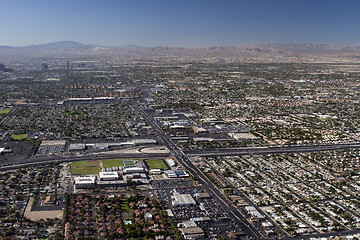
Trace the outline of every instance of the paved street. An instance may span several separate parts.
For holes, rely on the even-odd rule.
[[[228,156],[251,155],[271,154],[292,153],[302,153],[307,152],[326,151],[347,149],[356,148],[360,148],[360,144],[356,143],[352,144],[338,144],[316,145],[306,145],[308,146],[300,145],[291,146],[263,147],[257,147],[235,148],[225,148],[215,149],[197,150],[185,151],[185,154],[190,157],[195,156]]]

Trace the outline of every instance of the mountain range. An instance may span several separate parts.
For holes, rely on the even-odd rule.
[[[217,47],[197,48],[165,47],[158,46],[156,47],[145,47],[133,45],[129,45],[117,47],[102,46],[93,44],[85,44],[73,41],[62,41],[21,47],[0,46],[0,54],[4,56],[7,55],[34,55],[34,54],[46,56],[47,55],[68,55],[72,54],[85,55],[123,55],[129,57],[148,57],[152,56],[163,57],[200,58],[206,59],[213,58],[235,59],[236,60],[267,59],[273,61],[294,61],[297,59],[312,59],[313,57],[332,58],[330,59],[340,58],[345,60],[350,59],[360,59],[360,46],[331,45],[327,44],[309,43],[268,44],[250,45],[228,46]]]
[[[4,46],[0,46],[0,48],[13,48],[32,49],[30,48],[37,49],[57,49],[76,48],[88,48],[103,47],[110,48],[112,47],[108,47],[94,44],[85,44],[74,41],[60,41],[56,42],[52,42],[34,45],[24,46],[20,47]],[[119,48],[143,48],[143,47],[135,45],[130,44],[128,45],[122,46]]]

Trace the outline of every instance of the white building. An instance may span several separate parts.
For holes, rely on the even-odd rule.
[[[166,158],[165,160],[169,167],[170,166],[171,167],[176,166],[176,164],[174,160],[170,158]]]
[[[96,178],[96,176],[92,175],[90,176],[80,176],[74,177],[75,187],[78,188],[84,188],[91,187],[95,186]]]
[[[161,174],[161,169],[151,169],[150,172],[151,175],[157,175]]]
[[[73,143],[75,144],[70,144],[69,149],[69,151],[82,151],[86,149],[86,145],[83,143]]]
[[[114,181],[119,179],[119,175],[118,172],[100,172],[99,175],[101,181]]]
[[[189,194],[181,194],[175,191],[172,197],[172,204],[175,208],[177,206],[181,206],[196,205],[197,204],[193,197]]]

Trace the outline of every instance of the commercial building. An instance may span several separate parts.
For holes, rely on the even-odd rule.
[[[125,175],[126,179],[147,179],[147,178],[146,174],[142,173],[130,173]]]
[[[84,151],[86,149],[86,145],[83,143],[73,143],[75,144],[70,144],[69,149],[67,149],[71,152],[72,151]]]
[[[236,140],[257,140],[258,138],[254,135],[250,133],[228,133],[228,135]]]
[[[151,175],[157,175],[161,174],[161,169],[151,169],[150,172]]]
[[[74,181],[76,189],[77,188],[81,188],[94,187],[96,183],[96,176],[90,175],[92,176],[80,176],[74,177]]]
[[[193,197],[189,194],[181,194],[175,191],[173,195],[172,196],[172,204],[174,207],[181,206],[197,205],[197,204]]]
[[[190,176],[185,172],[183,171],[167,171],[166,173],[169,178],[182,178]]]
[[[173,167],[176,166],[176,162],[172,159],[170,158],[166,158],[165,160],[167,164],[169,167]]]
[[[194,194],[195,198],[200,199],[212,198],[211,197],[209,193],[196,193]]]
[[[185,228],[187,227],[181,228],[179,229],[184,236],[185,239],[203,239],[204,237],[204,231],[200,228],[196,226],[197,227],[191,227]]]
[[[148,184],[149,182],[149,181],[146,174],[144,173],[131,173],[129,174],[125,174],[124,177],[127,181],[135,182],[144,184]]]
[[[117,172],[100,172],[99,175],[100,181],[112,181],[119,180],[119,173]]]
[[[132,167],[128,168],[125,168],[124,171],[125,174],[134,173],[145,173],[145,169],[140,167]]]
[[[109,148],[109,144],[107,143],[95,143],[94,146],[95,149],[100,150],[105,150]]]

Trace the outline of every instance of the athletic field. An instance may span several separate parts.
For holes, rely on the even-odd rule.
[[[168,169],[168,168],[164,161],[162,160],[146,160],[146,161],[148,165],[151,169]]]
[[[77,161],[79,162],[75,162],[71,163],[71,165],[70,170],[72,174],[77,175],[95,175],[99,173],[100,171],[100,165],[99,161]]]

